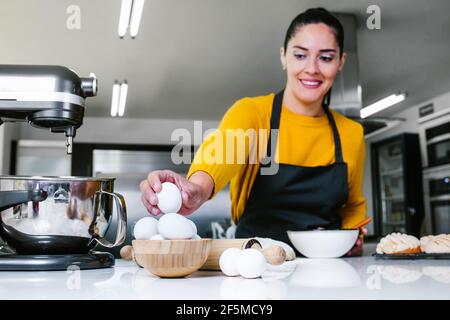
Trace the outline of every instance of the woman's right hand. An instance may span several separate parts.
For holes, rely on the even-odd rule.
[[[141,199],[148,212],[153,215],[157,215],[161,214],[161,210],[157,206],[158,200],[156,193],[161,191],[163,182],[169,182],[173,183],[179,188],[182,195],[182,207],[178,213],[185,215],[189,215],[201,206],[204,202],[208,200],[212,192],[214,185],[212,178],[207,173],[200,171],[195,172],[189,180],[179,174],[169,170],[157,170],[149,173],[146,180],[144,180],[140,183]]]

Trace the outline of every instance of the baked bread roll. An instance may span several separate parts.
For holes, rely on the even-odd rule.
[[[423,237],[420,240],[421,249],[423,252],[430,253],[450,253],[450,234],[441,234],[436,236],[432,235]]]
[[[377,254],[399,254],[420,253],[421,251],[420,241],[415,237],[410,235],[399,233],[392,233],[382,238],[378,244],[376,250]]]

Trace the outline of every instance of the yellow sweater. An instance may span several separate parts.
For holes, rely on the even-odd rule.
[[[230,193],[232,204],[232,210],[231,214],[233,221],[237,223],[243,212],[259,167],[255,161],[249,161],[249,150],[253,147],[260,145],[265,153],[267,137],[270,127],[270,119],[274,94],[240,99],[226,112],[217,130],[206,138],[196,154],[193,162],[188,173],[189,178],[195,171],[205,171],[211,176],[215,184],[213,196],[230,182]],[[317,166],[329,165],[335,162],[335,150],[332,130],[326,115],[318,117],[310,117],[298,114],[291,111],[283,105],[281,114],[278,143],[275,158],[278,163],[312,167]],[[362,192],[362,185],[364,168],[365,146],[362,126],[356,122],[351,120],[336,112],[332,111],[341,139],[343,157],[348,166],[348,181],[349,193],[347,202],[341,209],[341,213],[343,227],[349,227],[364,219],[366,215],[366,204]],[[261,135],[262,139],[251,141],[247,140],[244,161],[237,155],[239,144],[229,138],[230,129],[255,130],[259,132],[266,132],[267,136]],[[263,128],[267,131],[258,131]]]

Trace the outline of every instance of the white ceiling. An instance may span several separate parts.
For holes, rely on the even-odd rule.
[[[294,16],[308,7],[323,6],[331,11],[356,14],[358,23],[358,44],[360,75],[364,106],[399,90],[408,90],[409,99],[381,115],[388,115],[450,90],[450,0],[413,1],[409,0],[382,1],[368,0],[335,0],[313,1],[285,0],[146,0],[139,34],[136,39],[118,39],[117,32],[121,0],[1,0],[0,5],[0,27],[2,31],[2,47],[0,61],[5,64],[60,64],[74,69],[82,77],[94,71],[99,79],[99,96],[88,99],[87,116],[109,116],[112,83],[116,80],[128,80],[129,90],[126,117],[138,118],[219,119],[230,105],[239,97],[265,94],[280,89],[285,82],[279,61],[279,48],[283,43],[285,31]],[[74,4],[81,7],[81,30],[71,31],[66,28],[67,7]],[[371,4],[378,4],[381,9],[381,30],[366,29],[367,7]]]

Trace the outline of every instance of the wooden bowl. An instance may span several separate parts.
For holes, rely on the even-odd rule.
[[[212,239],[196,239],[194,240],[133,240],[132,244],[137,264],[145,268],[153,274],[165,278],[169,278],[184,277],[191,274],[199,269],[206,261],[210,251]]]

